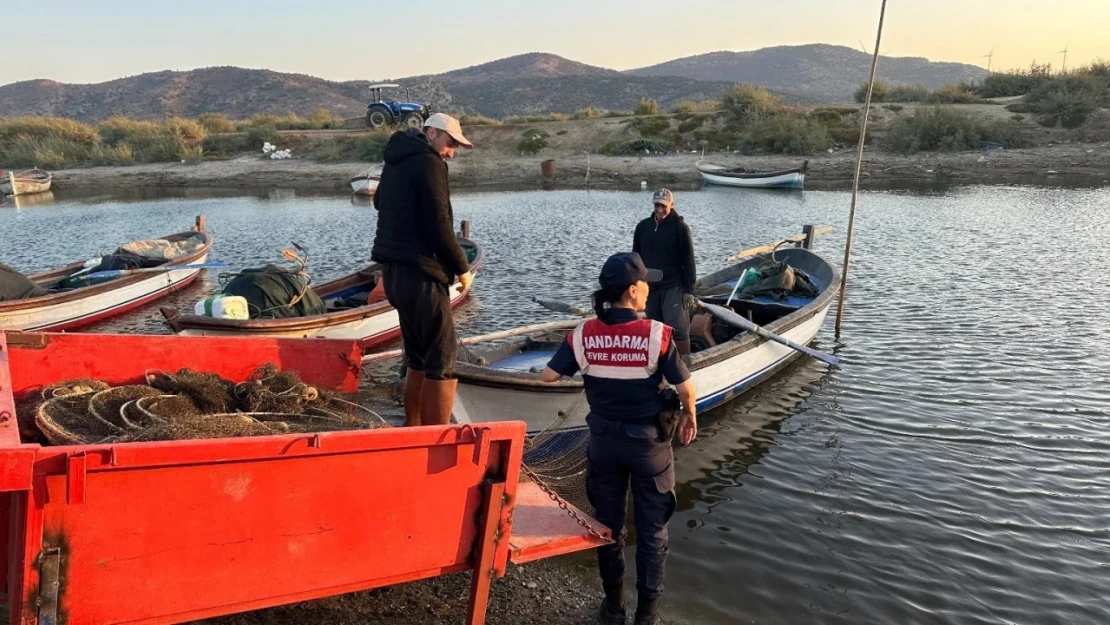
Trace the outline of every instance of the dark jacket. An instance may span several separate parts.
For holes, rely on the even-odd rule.
[[[696,279],[696,269],[691,231],[679,214],[673,209],[662,222],[657,223],[653,215],[641,221],[634,230],[633,251],[640,255],[646,267],[661,270],[664,278],[652,287],[658,289],[682,287],[685,293],[691,293]]]
[[[385,162],[373,201],[378,212],[377,229],[371,255],[374,262],[416,265],[431,278],[445,284],[453,282],[455,276],[467,272],[469,267],[465,253],[458,243],[454,230],[453,213],[449,193],[447,164],[432,148],[426,136],[414,128],[392,134],[384,151]]]

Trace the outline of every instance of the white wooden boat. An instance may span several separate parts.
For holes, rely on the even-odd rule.
[[[366,196],[373,196],[376,190],[380,180],[379,176],[362,175],[350,179],[350,184],[355,195]]]
[[[580,432],[585,426],[586,405],[580,376],[551,384],[540,382],[539,373],[566,337],[567,331],[522,337],[500,344],[477,344],[461,351],[455,373],[459,380],[453,416],[459,423],[468,423],[517,419],[526,421],[530,435]],[[692,324],[691,339],[696,351],[686,359],[697,391],[699,413],[721,405],[782,369],[800,355],[792,349],[697,315]],[[766,329],[803,345],[812,341],[822,325],[834,297],[840,274],[831,264],[807,249],[793,248],[778,250],[775,258],[807,273],[820,290],[815,298],[791,296],[780,302],[765,296],[733,299],[731,308],[752,318]],[[746,268],[757,266],[764,261],[754,258],[704,277],[698,283],[699,292],[725,291],[723,295],[701,296],[704,301],[724,305],[730,289]]]
[[[356,340],[365,348],[378,344],[399,336],[400,330],[398,314],[386,299],[381,265],[374,264],[364,269],[313,288],[329,309],[325,313],[292,318],[239,320],[214,318],[192,314],[183,314],[175,308],[164,307],[160,310],[175,334],[190,336],[260,336],[298,338],[322,338]],[[459,242],[471,259],[471,271],[477,273],[484,256],[481,246],[468,239],[460,237]],[[451,306],[455,307],[463,302],[467,296],[457,281],[451,286]]]
[[[756,188],[777,188],[800,189],[804,188],[804,181],[808,166],[808,161],[804,161],[800,168],[776,171],[759,171],[742,168],[730,168],[720,165],[705,163],[698,163],[697,167],[706,183],[719,185]]]
[[[52,182],[52,173],[37,168],[20,172],[9,172],[0,183],[0,194],[18,196],[45,192],[50,190]]]
[[[200,269],[186,269],[134,274],[87,286],[65,289],[59,287],[62,281],[85,269],[85,262],[76,262],[64,267],[27,276],[30,280],[51,292],[43,296],[0,302],[0,330],[68,330],[86,326],[140,307],[166,296],[191,284],[199,276]],[[212,236],[203,231],[203,218],[198,218],[196,229],[163,237],[171,243],[188,242],[191,252],[165,262],[165,266],[181,266],[204,263],[212,247]]]

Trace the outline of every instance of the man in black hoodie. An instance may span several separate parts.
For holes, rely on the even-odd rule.
[[[472,279],[467,258],[455,235],[446,160],[452,158],[457,147],[474,147],[463,135],[458,120],[443,114],[434,114],[426,121],[423,130],[410,129],[392,134],[384,151],[385,163],[373,201],[378,213],[377,228],[371,258],[384,265],[383,277],[387,299],[398,313],[407,367],[404,401],[407,426],[445,424],[450,422],[457,380],[452,378],[457,352],[456,336],[450,304],[450,286],[457,277],[464,290],[469,289]]]
[[[634,232],[633,251],[640,255],[646,267],[662,271],[663,279],[652,286],[647,303],[646,314],[648,318],[663,322],[673,328],[673,339],[680,355],[690,354],[689,323],[688,311],[697,305],[692,293],[696,277],[696,270],[691,231],[681,216],[674,211],[674,199],[671,191],[664,188],[656,191],[653,196],[653,215],[639,222]]]

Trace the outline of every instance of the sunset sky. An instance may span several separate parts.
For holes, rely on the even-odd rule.
[[[210,0],[175,1],[59,0],[48,3],[21,3],[18,11],[7,11],[0,47],[0,84],[40,77],[84,84],[152,71],[230,65],[309,74],[335,80],[389,78],[444,71],[530,51],[550,52],[585,63],[619,69],[636,68],[680,57],[719,50],[749,50],[769,46],[822,42],[869,48],[873,45],[879,0],[799,0],[775,2],[740,0],[564,0],[557,2],[408,0],[404,2],[318,0],[314,2]],[[994,47],[994,69],[1027,67],[1033,60],[1061,65],[1060,50],[1068,46],[1068,66],[1110,57],[1110,0],[932,0],[928,2],[890,0],[882,52],[895,56],[913,56],[986,65],[985,55]]]

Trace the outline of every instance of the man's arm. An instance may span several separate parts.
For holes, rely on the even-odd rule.
[[[438,260],[452,273],[461,275],[469,272],[469,265],[464,251],[458,243],[453,224],[446,167],[439,158],[429,154],[426,163],[426,180],[424,184],[416,184],[416,193],[423,219],[425,233]]]
[[[640,229],[639,223],[638,222],[634,230],[634,235],[632,249],[633,253],[641,254],[641,250]]]
[[[696,264],[691,232],[689,227],[683,220],[680,235],[680,250],[685,258],[682,275],[682,285],[685,293],[692,293],[694,285],[696,281]]]

